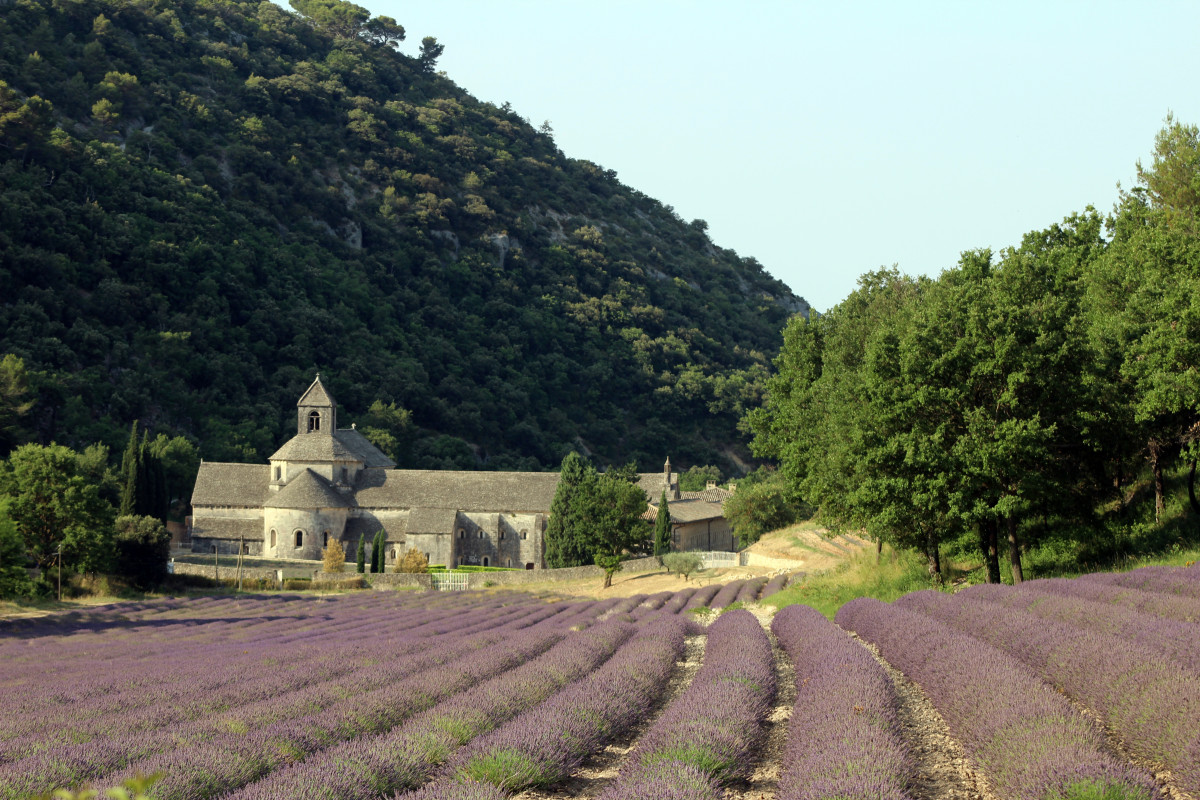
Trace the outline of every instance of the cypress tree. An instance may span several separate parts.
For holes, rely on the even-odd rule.
[[[364,539],[361,533],[356,553],[357,569],[357,573],[361,574],[365,572],[365,552]]]
[[[128,516],[139,514],[138,494],[139,490],[138,482],[141,471],[141,448],[137,431],[139,421],[135,420],[132,424],[130,437],[122,458],[121,471],[122,485],[119,512],[117,516]]]
[[[575,566],[592,563],[592,554],[584,552],[578,540],[580,532],[576,519],[576,500],[591,468],[579,454],[573,451],[563,459],[560,472],[560,477],[550,511],[550,516],[545,534],[545,557],[548,568]]]
[[[371,564],[371,572],[378,574],[384,572],[385,560],[384,550],[385,544],[384,533],[381,528],[374,536],[372,545]]]
[[[657,512],[655,523],[653,538],[654,556],[658,559],[660,566],[663,562],[661,557],[670,551],[671,543],[671,535],[670,516],[667,497],[664,489]]]

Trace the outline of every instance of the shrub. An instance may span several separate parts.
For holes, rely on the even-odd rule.
[[[392,570],[397,573],[414,574],[423,574],[429,572],[429,565],[427,557],[421,552],[414,547],[410,547],[404,554],[402,558],[397,560]]]
[[[323,552],[323,571],[329,573],[343,573],[345,564],[345,552],[339,540],[334,538]]]
[[[341,591],[363,589],[369,588],[364,576],[355,575],[338,578],[323,578],[313,579],[311,583],[311,588],[315,590],[336,591]]]
[[[312,588],[313,581],[309,578],[288,578],[283,581],[283,590],[307,590]]]
[[[687,580],[691,574],[701,570],[703,563],[701,558],[697,553],[682,552],[678,553],[669,553],[663,556],[663,562],[668,571],[681,575]]]
[[[166,565],[170,555],[170,535],[160,520],[150,516],[126,515],[117,518],[115,525],[116,571],[134,587],[141,590],[150,589],[162,583],[166,575]]]

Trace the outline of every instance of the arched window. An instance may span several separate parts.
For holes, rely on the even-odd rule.
[[[527,530],[523,530],[520,532],[520,536],[521,540],[526,540],[527,538]]]
[[[461,528],[457,530],[457,535],[459,539],[463,539],[465,536],[465,530]]]
[[[303,544],[303,537],[304,535],[302,530],[296,530],[294,535],[295,537],[295,548],[302,548]]]
[[[484,538],[484,532],[481,528],[478,532],[478,537],[476,537],[480,539]]]
[[[321,421],[319,412],[314,410],[308,414],[308,432],[316,432],[320,430],[320,425]]]
[[[329,543],[329,539],[330,531],[327,530],[323,532],[323,547],[327,547]]]
[[[501,530],[499,534],[499,539],[504,541],[505,537],[505,531]]]
[[[270,536],[269,540],[270,542],[269,546],[272,548],[276,547],[276,533],[275,529],[270,529]]]
[[[482,566],[486,567],[489,566],[489,558],[485,556],[482,560]]]

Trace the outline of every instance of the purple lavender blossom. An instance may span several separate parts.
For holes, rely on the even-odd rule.
[[[1023,664],[1000,650],[924,615],[865,597],[849,602],[838,611],[836,622],[875,644],[887,660],[921,686],[966,751],[982,766],[999,795],[1027,800],[1072,796],[1082,783],[1110,789],[1125,797],[1158,800],[1158,791],[1150,777],[1108,756],[1100,730]],[[962,604],[962,598],[947,598],[954,605]]]
[[[794,664],[797,696],[790,723],[778,794],[779,800],[817,800],[836,797],[858,800],[906,800],[913,769],[900,738],[896,695],[885,671],[864,648],[813,608],[795,604],[781,609],[772,620],[772,630]]]

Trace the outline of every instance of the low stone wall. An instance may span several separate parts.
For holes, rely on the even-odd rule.
[[[237,567],[222,566],[218,569],[212,565],[185,563],[175,561],[173,565],[173,574],[202,576],[207,578],[236,579],[238,575]],[[276,569],[243,567],[241,571],[241,576],[246,579],[277,580],[278,576]]]
[[[428,574],[392,573],[365,574],[364,576],[369,584],[373,589],[393,589],[403,586],[415,586],[425,589],[432,589],[432,576]],[[336,580],[340,578],[354,577],[357,573],[344,573],[340,574],[318,573],[318,577],[323,580],[327,579]]]

